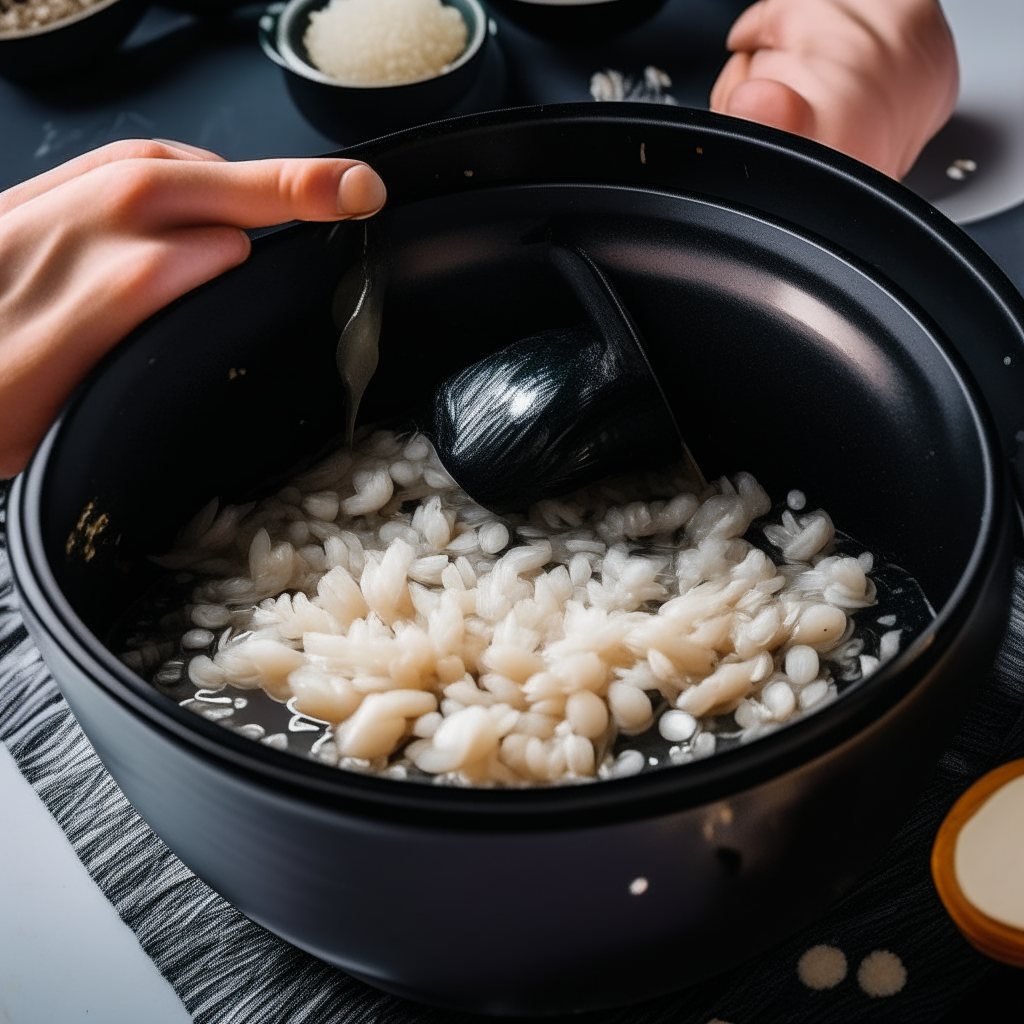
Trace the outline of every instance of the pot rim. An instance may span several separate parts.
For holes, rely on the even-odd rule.
[[[998,455],[1000,448],[984,398],[954,347],[938,333],[937,343],[962,389],[983,455],[984,503],[971,555],[953,591],[927,629],[868,680],[823,709],[755,741],[711,757],[629,778],[579,785],[510,790],[444,787],[359,775],[252,742],[181,708],[127,668],[81,622],[57,585],[43,545],[40,511],[48,474],[49,455],[60,438],[69,414],[106,363],[96,368],[61,413],[11,492],[8,525],[10,556],[15,581],[28,614],[95,685],[163,733],[226,770],[295,798],[366,817],[424,821],[435,827],[518,830],[557,829],[637,819],[712,802],[771,779],[836,748],[878,720],[920,683],[955,640],[979,590],[984,586],[1009,521],[1010,494]],[[702,121],[701,131],[776,149],[854,181],[899,208],[954,252],[989,284],[1001,274],[978,247],[925,203],[885,176],[821,146],[748,123],[687,110],[682,117],[661,110],[598,111],[588,104],[575,104],[469,116],[389,135],[343,152],[366,160],[399,143],[472,129],[495,129],[517,123],[568,118],[658,122]],[[787,228],[806,238],[809,233],[789,224]]]

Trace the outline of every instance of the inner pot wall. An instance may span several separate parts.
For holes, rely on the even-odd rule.
[[[449,374],[517,338],[580,315],[545,260],[541,237],[552,230],[589,248],[611,275],[645,336],[648,352],[692,452],[710,476],[749,469],[777,499],[796,486],[870,550],[895,559],[921,582],[935,608],[949,598],[971,556],[986,507],[985,469],[975,417],[955,369],[915,310],[848,260],[770,222],[698,200],[618,188],[509,188],[410,204],[388,215],[394,253],[380,366],[360,410],[362,422],[404,422],[427,404],[434,387]],[[48,547],[62,587],[89,627],[102,638],[157,574],[147,556],[167,550],[177,529],[212,497],[246,501],[282,484],[293,470],[338,442],[345,401],[334,365],[337,330],[329,314],[335,286],[359,248],[360,228],[301,226],[263,241],[243,270],[166,311],[118,353],[72,411],[52,459],[46,507]],[[65,556],[68,539],[88,503],[109,520],[89,560]]]

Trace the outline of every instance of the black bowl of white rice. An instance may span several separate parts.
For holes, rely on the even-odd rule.
[[[248,263],[163,310],[114,351],[76,394],[11,492],[10,555],[27,625],[86,734],[130,801],[183,861],[245,914],[294,944],[380,988],[441,1006],[497,1014],[560,1014],[629,1003],[708,977],[769,947],[819,915],[871,865],[905,818],[995,653],[1006,621],[1019,468],[1008,462],[1024,404],[1024,309],[1018,294],[968,236],[899,185],[842,155],[762,127],[697,111],[615,105],[502,111],[415,129],[349,150],[381,171],[390,193],[383,220],[392,254],[379,367],[363,399],[354,452],[339,449],[347,412],[335,365],[337,284],[361,253],[362,225],[293,225],[256,240]],[[706,493],[603,506],[599,524],[574,497],[496,522],[454,491],[414,428],[426,400],[449,375],[514,341],[566,325],[576,315],[543,255],[552,235],[587,252],[628,306],[679,427],[710,483]],[[685,633],[669,627],[698,594],[725,593],[751,631],[769,597],[796,585],[834,639],[820,644],[803,618],[774,620],[787,644],[764,650],[734,631],[726,648],[718,612]],[[566,664],[588,679],[609,646],[602,628],[539,640],[541,601],[564,601],[577,620],[627,623],[623,643],[648,655],[572,689]],[[707,699],[710,687],[675,675],[700,635],[739,689]],[[502,721],[490,761],[453,752],[451,722]],[[382,742],[336,709],[348,700],[391,709],[395,727]],[[284,662],[257,685],[239,668],[258,643]],[[430,649],[459,610],[461,655]],[[274,728],[244,718],[263,698],[284,715]],[[251,576],[229,546],[244,526]],[[734,518],[708,540],[709,508]],[[658,562],[658,535],[686,549]],[[344,637],[344,604],[366,601]],[[377,667],[322,673],[357,656]],[[400,598],[381,581],[401,561]],[[181,643],[128,636],[173,629]],[[716,558],[729,582],[708,586]],[[368,645],[353,656],[355,624]]]
[[[270,5],[259,21],[260,42],[265,54],[281,67],[289,93],[304,117],[329,137],[343,140],[355,130],[379,132],[420,123],[443,116],[472,90],[481,74],[489,38],[488,18],[478,0],[291,0]]]

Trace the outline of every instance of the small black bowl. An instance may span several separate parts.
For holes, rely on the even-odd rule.
[[[0,76],[19,81],[27,81],[65,77],[96,63],[113,51],[135,26],[149,5],[149,0],[101,0],[98,4],[70,17],[27,32],[0,35]]]
[[[693,455],[710,476],[747,468],[775,495],[798,486],[869,550],[900,564],[921,583],[936,616],[893,660],[819,712],[746,745],[697,761],[591,785],[512,790],[462,789],[362,776],[262,745],[183,708],[130,670],[104,642],[160,574],[148,556],[168,549],[179,526],[214,495],[234,503],[272,492],[345,429],[345,397],[335,366],[338,331],[331,312],[338,281],[362,251],[361,225],[298,224],[256,240],[248,262],[161,312],[112,353],[76,394],[13,489],[8,512],[10,559],[26,624],[92,744],[132,803],[185,863],[248,916],[291,942],[379,987],[445,1006],[504,1014],[582,1011],[647,998],[724,970],[802,928],[850,887],[883,850],[908,813],[1000,644],[1008,611],[1014,513],[1002,441],[1012,452],[1024,391],[1024,302],[969,237],[900,185],[840,154],[752,123],[679,108],[583,104],[490,113],[423,127],[346,151],[378,168],[388,186],[392,255],[380,366],[360,406],[366,423],[409,415],[448,375],[513,341],[577,315],[532,238],[554,217],[612,280],[643,335],[647,354]]]
[[[620,34],[638,26],[656,14],[668,0],[488,0],[489,4],[512,21],[536,35],[566,43],[583,43]]]
[[[445,73],[411,83],[382,86],[348,85],[320,71],[310,60],[304,41],[311,13],[326,6],[328,0],[291,0],[287,3],[272,3],[259,21],[259,41],[267,56],[281,67],[293,101],[310,123],[328,137],[343,140],[354,130],[370,130],[375,134],[426,122],[442,116],[473,88],[482,70],[489,33],[488,18],[479,0],[443,0],[458,10],[467,24],[468,36],[465,50]]]

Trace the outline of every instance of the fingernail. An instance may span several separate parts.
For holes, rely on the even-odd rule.
[[[368,216],[378,211],[385,203],[387,196],[385,185],[378,175],[366,164],[358,164],[346,170],[340,181],[338,197],[339,212],[351,217]]]

